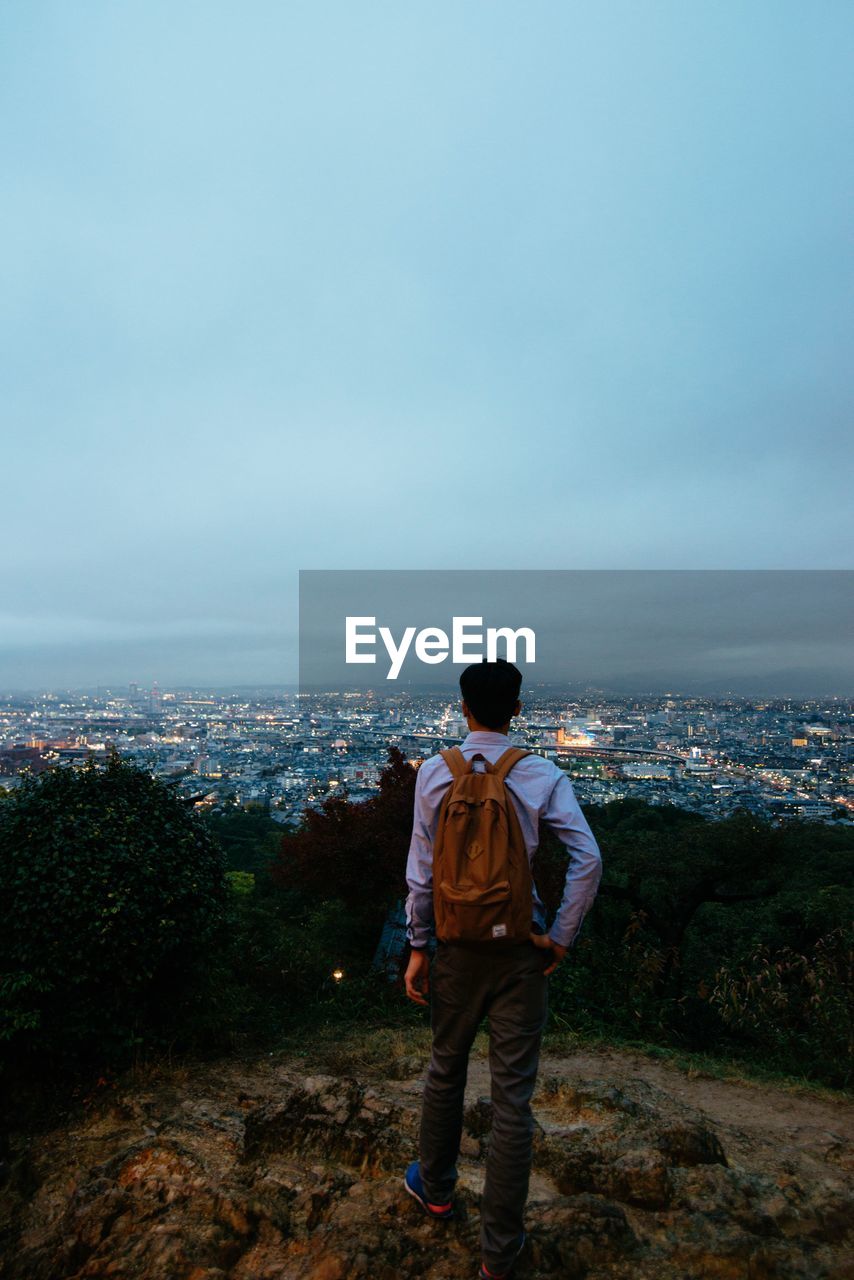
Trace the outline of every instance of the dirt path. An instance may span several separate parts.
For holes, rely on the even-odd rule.
[[[757,1167],[757,1158],[779,1167],[781,1159],[798,1153],[850,1169],[850,1156],[846,1156],[854,1142],[854,1103],[825,1101],[769,1085],[738,1083],[700,1074],[691,1076],[679,1067],[639,1055],[606,1051],[583,1051],[566,1056],[544,1055],[540,1075],[599,1077],[618,1083],[640,1078],[666,1095],[702,1113],[734,1159],[751,1154],[750,1165]],[[489,1063],[479,1060],[472,1079],[489,1091]]]
[[[810,1127],[835,1129],[850,1140],[854,1138],[854,1102],[823,1100],[770,1085],[722,1080],[705,1073],[689,1073],[674,1065],[637,1054],[610,1050],[592,1051],[587,1050],[565,1056],[543,1054],[542,1071],[554,1074],[578,1073],[604,1076],[612,1080],[626,1080],[641,1077],[689,1105],[703,1111],[714,1121],[734,1125],[742,1124],[771,1133],[801,1125]],[[484,1068],[488,1079],[488,1063],[484,1060],[477,1065]]]
[[[604,1049],[581,1051],[564,1055],[543,1052],[534,1104],[535,1115],[543,1103],[543,1083],[549,1076],[584,1081],[600,1079],[619,1085],[640,1081],[656,1090],[656,1106],[666,1115],[670,1109],[675,1115],[681,1104],[698,1111],[720,1139],[732,1164],[757,1170],[817,1175],[817,1167],[854,1172],[854,1103],[842,1100],[835,1103],[765,1084],[750,1084],[718,1079],[701,1072],[690,1074],[680,1067],[636,1053]],[[466,1105],[490,1094],[490,1075],[487,1057],[471,1056],[466,1095]],[[424,1073],[397,1085],[402,1097],[421,1093]]]

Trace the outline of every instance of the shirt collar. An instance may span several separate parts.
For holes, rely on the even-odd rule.
[[[510,740],[509,736],[496,731],[481,730],[481,731],[470,731],[461,745],[489,745],[494,743],[499,744],[509,744]]]

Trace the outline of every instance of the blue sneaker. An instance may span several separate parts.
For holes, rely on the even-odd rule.
[[[478,1274],[478,1280],[508,1280],[511,1271],[516,1259],[519,1255],[524,1247],[526,1240],[526,1234],[523,1230],[521,1237],[521,1241],[516,1251],[514,1258],[507,1271],[499,1273],[494,1273],[488,1270],[485,1264],[481,1263]]]
[[[421,1178],[419,1161],[414,1161],[407,1167],[404,1177],[404,1185],[407,1191],[419,1204],[427,1215],[431,1218],[445,1220],[454,1216],[454,1210],[452,1202],[442,1206],[432,1205],[427,1201]]]

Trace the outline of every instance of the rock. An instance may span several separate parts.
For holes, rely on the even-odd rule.
[[[666,1156],[671,1164],[692,1166],[692,1165],[717,1163],[727,1165],[727,1160],[720,1142],[714,1134],[702,1125],[685,1123],[675,1123],[659,1131],[657,1142],[658,1149]]]
[[[595,1118],[605,1113],[636,1117],[643,1113],[643,1104],[630,1096],[621,1089],[608,1081],[595,1079],[586,1081],[583,1085],[553,1077],[546,1077],[540,1087],[539,1098],[560,1114],[578,1118]]]
[[[366,1083],[351,1075],[301,1075],[296,1065],[228,1062],[163,1076],[135,1095],[130,1086],[77,1115],[53,1133],[12,1135],[0,1217],[4,1246],[1,1280],[354,1280],[448,1280],[475,1275],[479,1256],[480,1198],[492,1121],[491,1099],[477,1093],[465,1108],[456,1219],[444,1224],[427,1220],[401,1186],[403,1169],[416,1152],[420,1113],[417,1092],[388,1080]],[[834,1130],[789,1146],[771,1173],[731,1161],[706,1117],[636,1076],[617,1084],[598,1077],[588,1079],[551,1078],[535,1096],[534,1154],[526,1222],[529,1242],[518,1269],[519,1280],[695,1280],[846,1280],[852,1197],[844,1137]]]
[[[639,1149],[624,1153],[606,1166],[605,1183],[614,1199],[650,1209],[664,1208],[670,1202],[671,1184],[668,1164],[660,1152],[648,1149]]]
[[[529,1255],[537,1269],[545,1275],[564,1277],[568,1280],[585,1276],[594,1260],[598,1267],[619,1259],[631,1260],[636,1254],[638,1242],[621,1207],[595,1195],[583,1194],[565,1198],[556,1198],[547,1205],[537,1205],[537,1230],[530,1235]]]
[[[377,1168],[395,1169],[411,1146],[413,1118],[405,1115],[384,1096],[352,1079],[339,1080],[334,1077],[308,1077],[300,1086],[292,1085],[284,1100],[256,1107],[246,1116],[242,1158],[248,1162],[270,1151],[307,1154],[318,1150],[345,1163],[364,1169],[366,1162]]]
[[[422,1056],[411,1054],[397,1057],[391,1060],[386,1073],[388,1078],[398,1080],[407,1079],[422,1073],[426,1066],[426,1061]]]
[[[490,1098],[481,1096],[472,1104],[465,1109],[463,1120],[466,1131],[475,1138],[482,1138],[490,1132],[492,1125],[492,1102]]]

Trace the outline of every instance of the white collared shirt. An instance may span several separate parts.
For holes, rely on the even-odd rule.
[[[571,948],[597,892],[602,872],[601,853],[592,831],[582,813],[569,778],[554,763],[534,753],[518,761],[507,776],[506,785],[517,812],[530,863],[538,846],[540,822],[553,831],[565,846],[570,856],[563,898],[548,936],[558,945]],[[440,753],[424,761],[417,772],[413,829],[407,864],[406,936],[413,948],[425,948],[434,930],[432,875],[432,848],[437,829],[439,808],[453,776]],[[508,735],[492,731],[473,731],[458,745],[467,759],[479,751],[493,764],[513,742]],[[534,920],[545,931],[545,908],[534,884],[533,891]]]

